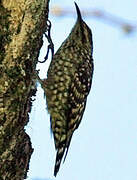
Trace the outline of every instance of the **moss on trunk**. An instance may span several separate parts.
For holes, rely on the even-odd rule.
[[[0,179],[5,180],[20,180],[25,179],[28,171],[30,158],[33,151],[30,140],[29,136],[25,133],[24,126],[28,123],[29,119],[28,113],[31,111],[31,104],[32,100],[31,97],[35,95],[36,90],[35,85],[35,79],[32,77],[35,72],[36,65],[38,58],[40,49],[43,43],[42,36],[46,28],[46,24],[48,17],[48,8],[49,0],[6,0],[2,0],[0,3]]]

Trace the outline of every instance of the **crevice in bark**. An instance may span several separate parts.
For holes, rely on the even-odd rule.
[[[24,126],[29,122],[29,112],[31,111],[32,101],[32,96],[35,96],[36,91],[34,73],[35,75],[35,70],[38,59],[40,49],[43,43],[42,37],[44,32],[46,28],[46,24],[48,17],[48,8],[49,0],[18,0],[20,1],[12,0],[2,0],[0,3],[0,180],[21,180],[26,178],[29,167],[29,163],[31,155],[33,150],[29,136],[25,133]]]

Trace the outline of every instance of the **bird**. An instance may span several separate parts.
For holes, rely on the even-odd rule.
[[[78,128],[83,116],[85,109],[88,95],[91,89],[93,73],[94,69],[93,56],[93,47],[92,34],[91,30],[88,25],[84,22],[78,5],[74,1],[75,5],[77,14],[77,18],[76,22],[69,35],[66,39],[61,45],[55,54],[54,54],[48,69],[47,78],[41,81],[42,89],[43,87],[46,97],[47,109],[50,115],[51,130],[53,134],[56,152],[56,157],[54,171],[55,178],[60,168],[63,157],[65,161],[74,131]]]

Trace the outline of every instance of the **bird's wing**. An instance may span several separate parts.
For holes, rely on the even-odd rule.
[[[66,150],[64,158],[64,162],[65,161],[68,151],[72,136],[74,132],[78,127],[82,119],[86,105],[87,97],[91,88],[92,79],[93,73],[93,69],[94,69],[92,61],[87,61],[85,60],[83,64],[80,65],[75,73],[70,89],[70,94],[68,102],[70,107],[69,111],[68,112],[68,116],[67,121],[68,119],[67,135]]]
[[[72,136],[74,132],[78,127],[82,119],[86,104],[87,98],[87,94],[88,96],[91,87],[93,70],[93,63],[90,62],[85,60],[84,63],[79,66],[74,74],[74,75],[72,78],[72,82],[69,89],[68,106],[69,107],[66,111],[66,117],[67,123],[66,132],[66,136],[64,132],[64,137],[62,136],[59,144],[57,148],[56,162],[55,165],[54,174],[56,177],[56,175],[59,170],[60,166],[63,156],[64,156],[64,161],[65,161],[68,151]],[[64,152],[65,153],[65,157],[64,154]]]

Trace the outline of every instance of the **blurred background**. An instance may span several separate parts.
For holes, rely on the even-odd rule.
[[[93,34],[94,52],[93,50],[94,63],[95,67],[92,87],[89,96],[85,112],[81,123],[79,127],[75,132],[72,139],[68,155],[64,164],[63,163],[55,180],[137,180],[137,0],[132,0],[128,1],[122,0],[77,0],[76,2],[81,10],[83,18],[91,29]],[[43,92],[39,84],[36,99],[33,104],[32,111],[30,115],[30,121],[26,128],[26,132],[30,135],[34,151],[30,162],[30,166],[27,180],[51,180],[55,179],[53,173],[56,153],[52,136],[50,129],[49,115],[46,109],[46,103]],[[76,12],[73,0],[62,0],[58,1],[52,0],[50,3],[50,11],[49,18],[52,23],[51,35],[56,51],[69,34],[76,21]],[[40,69],[40,77],[44,79],[52,56],[50,56],[46,63],[42,64],[38,64],[37,69]],[[47,41],[44,36],[44,43],[40,55],[39,60],[43,60],[47,50]]]

